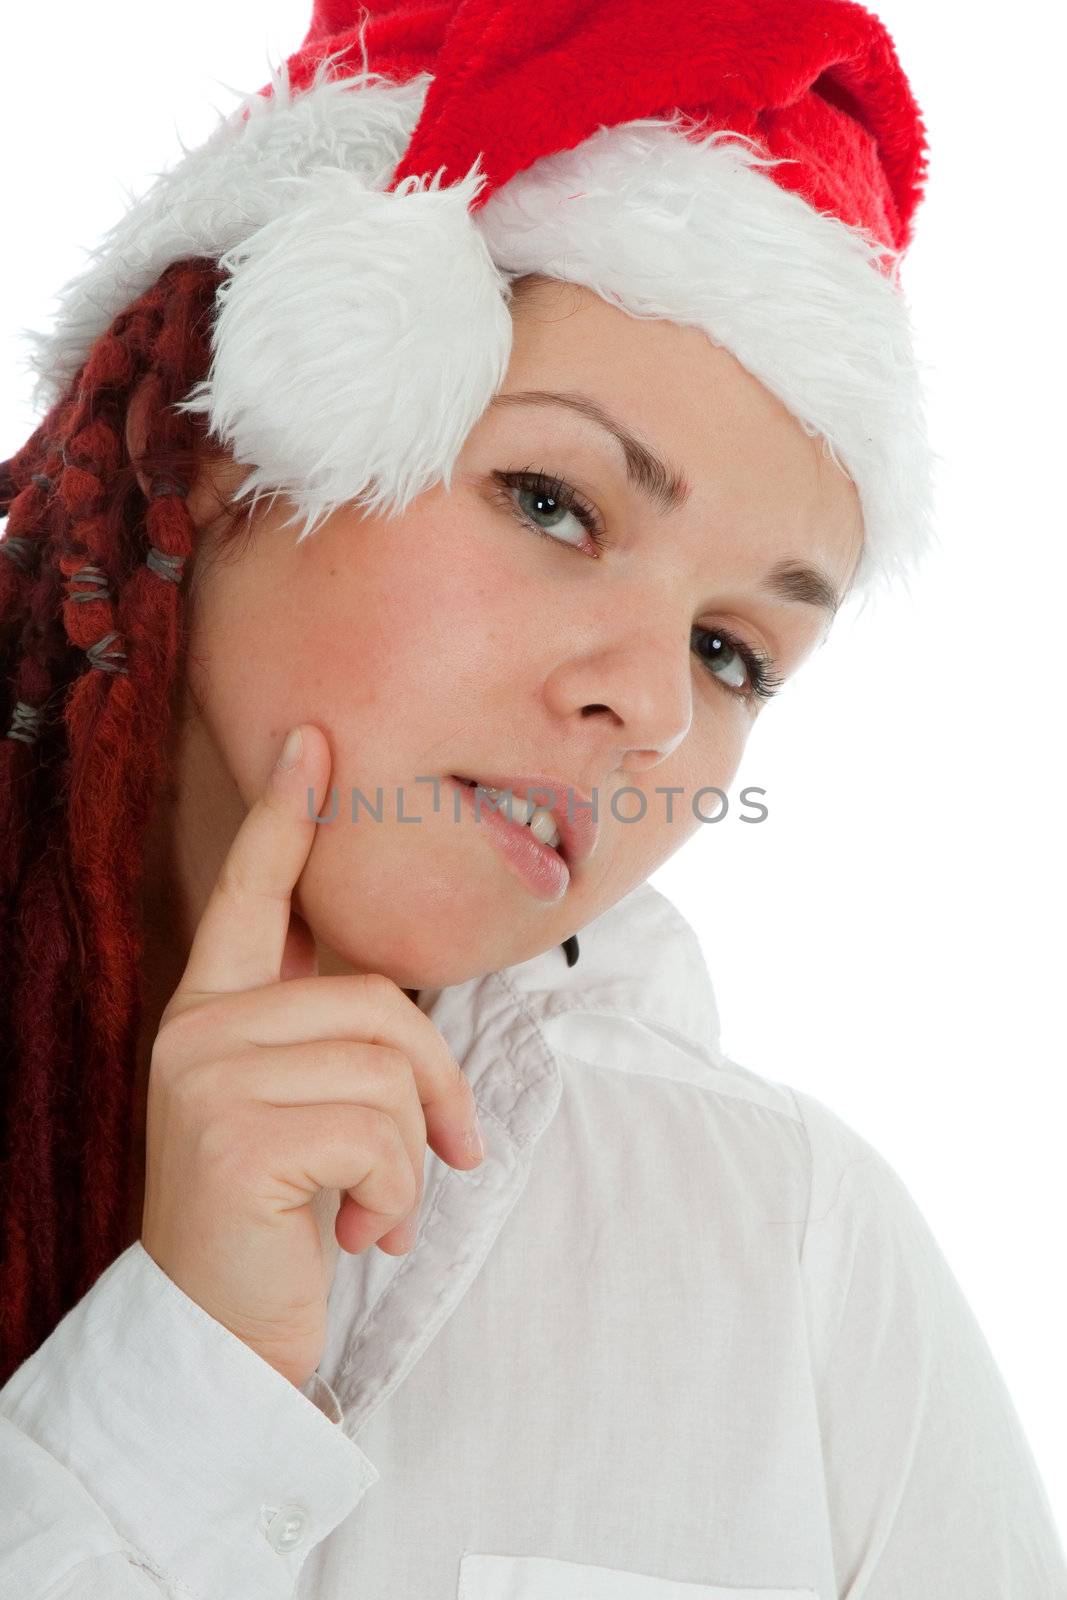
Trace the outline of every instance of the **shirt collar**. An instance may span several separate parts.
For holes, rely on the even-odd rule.
[[[700,942],[690,924],[667,897],[645,881],[578,931],[580,959],[570,967],[559,944],[527,960],[449,988],[419,991],[419,1006],[437,1018],[479,1011],[478,992],[499,979],[546,1025],[569,1016],[614,1017],[636,1020],[716,1063],[721,1060],[720,1019],[713,986]]]

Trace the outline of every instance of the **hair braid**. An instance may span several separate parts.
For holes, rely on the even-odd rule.
[[[212,261],[178,261],[97,340],[76,379],[20,451],[0,466],[0,510],[8,508],[8,528],[0,543],[0,954],[5,976],[0,1015],[0,1210],[4,1220],[0,1265],[0,1385],[26,1359],[120,1253],[131,1199],[136,1041],[141,1016],[143,936],[139,899],[146,830],[165,772],[170,714],[184,640],[183,565],[194,549],[195,530],[183,497],[201,459],[224,454],[207,440],[204,419],[172,409],[208,371],[210,323],[222,271]],[[149,390],[146,450],[135,464],[124,447],[128,403],[142,380]],[[138,483],[138,467],[150,482],[147,500]]]

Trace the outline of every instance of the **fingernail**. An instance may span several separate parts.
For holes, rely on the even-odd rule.
[[[302,753],[302,733],[298,726],[289,733],[277,762],[277,766],[282,769],[288,769],[294,767],[298,762]]]

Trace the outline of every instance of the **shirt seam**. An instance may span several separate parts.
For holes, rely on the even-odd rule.
[[[202,1600],[201,1596],[187,1586],[173,1574],[162,1570],[148,1559],[145,1555],[116,1533],[116,1544],[113,1550],[95,1552],[90,1555],[79,1557],[61,1571],[40,1597],[40,1600],[54,1600],[63,1594],[65,1586],[82,1571],[89,1569],[114,1555],[120,1555],[131,1567],[142,1570],[165,1586],[165,1590],[180,1600]]]
[[[673,1075],[650,1071],[637,1066],[627,1066],[626,1076],[641,1076],[659,1081],[684,1082],[707,1096],[728,1100],[733,1104],[749,1105],[756,1109],[784,1119],[792,1126],[800,1122],[808,1147],[809,1180],[812,1161],[810,1141],[802,1116],[792,1116],[787,1109],[755,1100],[744,1094],[735,1094],[718,1085],[703,1082],[696,1078],[679,1078]],[[560,1057],[592,1070],[617,1071],[610,1062],[592,1061],[573,1050],[558,1047],[557,1052]],[[782,1084],[786,1088],[792,1097],[792,1090],[788,1084]],[[723,1070],[717,1063],[715,1070]],[[809,1182],[809,1206],[810,1202],[810,1186]]]
[[[506,969],[501,969],[494,975],[537,1038],[542,1054],[541,1069],[536,1076],[524,1082],[522,1071],[513,1052],[514,1041],[506,1035],[501,1042],[505,1054],[515,1076],[521,1084],[508,1110],[509,1118],[521,1098],[546,1078],[553,1075],[560,1052],[549,1043],[539,1019],[528,1004],[526,996],[519,991],[507,975]],[[518,1143],[512,1135],[512,1142],[518,1149]]]
[[[716,1033],[710,1041],[705,1037],[665,1021],[659,1013],[646,1009],[630,998],[623,1006],[610,995],[598,1000],[595,991],[580,994],[557,996],[543,1006],[543,1019],[549,1023],[570,1016],[602,1016],[637,1022],[652,1029],[658,1030],[680,1046],[720,1066],[728,1059],[722,1048],[720,1036]],[[509,989],[517,1001],[526,999],[509,981]],[[495,974],[504,979],[506,968]]]

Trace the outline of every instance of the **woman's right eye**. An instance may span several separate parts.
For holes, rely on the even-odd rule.
[[[598,554],[608,544],[603,535],[603,525],[595,508],[567,481],[540,471],[530,469],[522,471],[493,471],[492,478],[502,488],[499,497],[510,512],[525,526],[557,543],[572,544],[570,540],[558,536],[554,527],[543,526],[535,517],[573,516],[585,531]],[[521,503],[524,499],[530,510],[525,509]]]

